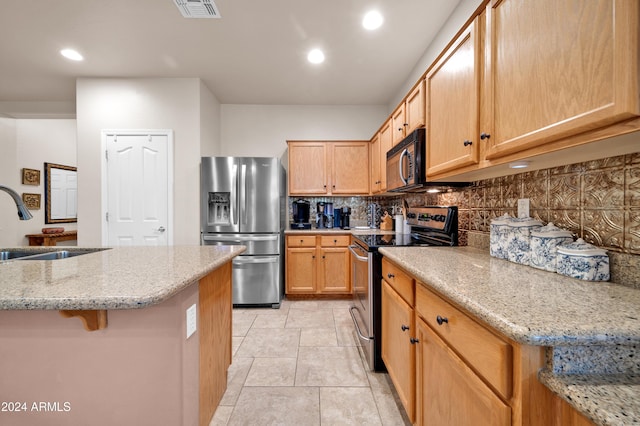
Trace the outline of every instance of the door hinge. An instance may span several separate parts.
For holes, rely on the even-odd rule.
[[[108,223],[109,219],[109,214],[110,213],[106,212],[105,217],[105,218]]]
[[[108,161],[108,150],[105,150],[105,160]]]

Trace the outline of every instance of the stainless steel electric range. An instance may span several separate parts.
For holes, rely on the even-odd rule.
[[[378,234],[374,233],[361,235],[354,234],[353,243],[349,248],[351,253],[353,301],[350,311],[360,343],[371,370],[380,371],[386,370],[381,355],[381,289],[382,285],[381,262],[382,256],[378,251],[379,247],[434,246],[458,246],[458,214],[457,207],[428,206],[409,208],[407,214],[407,220],[411,226],[411,234]]]

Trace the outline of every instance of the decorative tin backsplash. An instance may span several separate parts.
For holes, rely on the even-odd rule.
[[[517,200],[524,197],[530,199],[530,215],[546,223],[551,222],[592,244],[607,250],[611,259],[611,280],[640,288],[640,152],[632,154],[473,182],[471,186],[446,193],[434,194],[420,193],[394,197],[345,197],[305,198],[312,202],[312,215],[317,201],[333,201],[336,207],[349,204],[352,208],[352,226],[367,225],[367,206],[373,202],[380,204],[383,210],[395,205],[400,205],[403,197],[412,206],[435,205],[457,205],[459,209],[459,244],[488,249],[490,220],[506,213],[517,216]]]
[[[610,251],[640,255],[640,153],[627,155],[507,176],[475,182],[469,187],[461,191],[427,196],[434,204],[459,205],[460,231],[488,233],[491,219],[506,213],[517,216],[517,199],[530,198],[530,215],[546,223],[551,222],[592,244]]]

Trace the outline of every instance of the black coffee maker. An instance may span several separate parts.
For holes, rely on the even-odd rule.
[[[292,205],[293,215],[293,222],[290,223],[290,229],[311,229],[310,216],[310,202],[302,199],[298,199],[300,200],[293,201]]]
[[[333,203],[329,202],[317,202],[317,228],[333,228],[334,212]]]
[[[340,212],[341,220],[341,226],[339,226],[343,229],[350,229],[350,222],[351,208],[346,206],[345,206],[340,209],[341,213]]]

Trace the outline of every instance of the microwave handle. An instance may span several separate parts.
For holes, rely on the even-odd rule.
[[[410,154],[408,150],[404,149],[401,154],[400,156],[399,163],[399,176],[403,183],[406,185],[408,184],[408,180],[412,177],[411,176],[405,177],[403,174],[403,166],[405,157],[407,157],[409,161],[411,161]],[[411,171],[411,167],[409,167],[409,171]]]

